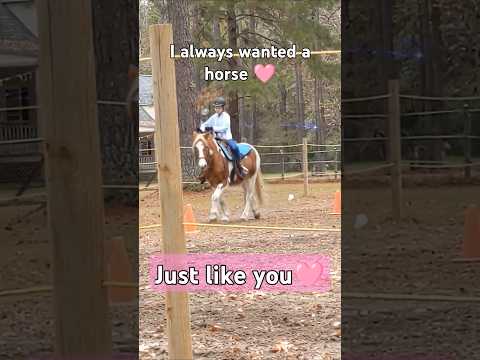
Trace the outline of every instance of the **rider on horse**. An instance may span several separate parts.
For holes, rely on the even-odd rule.
[[[232,151],[234,160],[234,165],[238,170],[240,177],[244,177],[248,172],[246,168],[240,164],[240,157],[241,157],[239,149],[235,140],[233,140],[230,124],[230,116],[224,109],[226,103],[224,97],[218,97],[214,103],[215,113],[206,121],[200,126],[200,130],[203,132],[210,129],[215,133],[217,139],[224,140],[228,145]]]

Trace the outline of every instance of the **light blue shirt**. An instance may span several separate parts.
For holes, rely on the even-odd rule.
[[[230,118],[229,114],[224,111],[219,115],[214,114],[199,127],[204,132],[206,127],[212,127],[214,131],[220,139],[228,140],[232,139],[232,136],[230,124]]]

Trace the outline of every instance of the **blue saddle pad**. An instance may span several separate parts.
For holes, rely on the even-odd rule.
[[[238,146],[241,157],[242,158],[249,154],[249,153],[252,149],[252,147],[250,144],[244,143],[238,143],[237,146]]]
[[[252,150],[252,146],[250,144],[244,143],[237,143],[237,145],[239,149],[240,155],[240,159],[243,159]],[[223,141],[219,141],[218,143],[222,151],[225,155],[229,161],[233,161],[232,153],[230,148]]]

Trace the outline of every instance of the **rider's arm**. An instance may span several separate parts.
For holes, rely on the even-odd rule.
[[[230,127],[230,117],[227,113],[223,113],[221,117],[218,119],[217,124],[214,125],[213,128],[215,132],[220,133],[226,133]]]
[[[214,115],[213,115],[203,123],[200,125],[200,129],[202,132],[205,131],[206,126],[207,127],[211,127],[213,123],[213,121]]]

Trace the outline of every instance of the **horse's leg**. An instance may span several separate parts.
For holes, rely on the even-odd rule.
[[[211,199],[212,203],[211,204],[211,208],[209,216],[209,221],[213,221],[216,220],[219,215],[221,215],[222,210],[221,209],[220,199],[223,192],[224,190],[222,182],[221,184],[218,184],[215,190],[212,195]]]
[[[247,196],[247,182],[245,181],[241,183],[243,190],[243,196],[244,204],[243,202],[244,207],[246,206]]]
[[[225,191],[228,186],[228,184],[223,190],[219,200],[220,207],[220,211],[219,213],[221,217],[221,221],[228,222],[229,220],[229,216],[225,201],[224,200],[223,198],[224,194]]]
[[[247,220],[248,216],[247,215],[247,200],[248,186],[247,181],[243,181],[241,184],[244,192],[243,196],[244,200],[244,209],[242,213],[241,218],[243,220]]]
[[[252,177],[246,180],[245,179],[245,184],[244,188],[245,192],[245,207],[241,217],[242,220],[247,220],[249,219],[252,212],[252,199],[254,196],[254,177]]]

